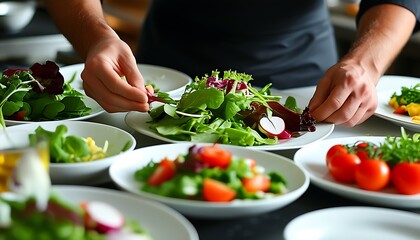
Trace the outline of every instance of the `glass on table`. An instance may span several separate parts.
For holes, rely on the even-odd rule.
[[[35,183],[38,179],[42,179],[49,178],[49,165],[50,161],[49,144],[48,140],[44,137],[33,135],[30,138],[28,132],[8,132],[5,130],[0,132],[0,193],[16,190],[10,188],[16,186],[21,188],[25,188],[25,186],[19,186],[32,181]],[[26,186],[27,189],[30,186]],[[42,169],[40,174],[41,167]]]

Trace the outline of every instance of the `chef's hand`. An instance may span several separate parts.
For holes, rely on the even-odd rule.
[[[87,95],[94,99],[108,112],[116,112],[139,111],[144,112],[149,109],[146,92],[144,84],[144,80],[138,69],[135,58],[129,46],[124,42],[117,38],[111,38],[98,41],[96,45],[90,49],[87,55],[85,63],[85,67],[81,74],[83,81],[83,87]]]
[[[376,85],[380,77],[378,72],[358,64],[351,60],[344,60],[331,67],[325,74],[318,84],[315,92],[309,104],[311,114],[317,122],[328,122],[351,127],[363,122],[375,112],[378,102],[376,89]]]

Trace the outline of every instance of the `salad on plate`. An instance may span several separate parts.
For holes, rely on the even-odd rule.
[[[250,81],[254,78],[250,75],[233,71],[224,71],[222,77],[218,71],[213,71],[210,75],[206,75],[200,78],[196,77],[193,83],[189,84],[179,100],[172,99],[167,93],[155,91],[151,85],[146,87],[151,107],[149,114],[152,119],[149,127],[159,134],[173,140],[182,141],[218,143],[245,146],[253,146],[278,144],[280,140],[284,141],[288,139],[299,137],[303,133],[316,131],[316,122],[310,114],[308,108],[302,109],[297,107],[296,99],[288,96],[283,105],[280,101],[283,97],[271,95],[271,83],[259,90],[251,86]]]

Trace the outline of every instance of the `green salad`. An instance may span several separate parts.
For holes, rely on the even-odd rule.
[[[250,83],[252,76],[247,74],[234,71],[225,71],[222,77],[219,77],[220,72],[214,70],[211,75],[206,75],[201,78],[196,77],[193,83],[187,86],[185,91],[179,100],[172,99],[167,93],[155,92],[152,87],[145,87],[148,91],[149,103],[160,102],[164,104],[151,104],[151,109],[149,113],[151,117],[150,128],[159,134],[168,138],[179,141],[204,142],[219,143],[246,146],[277,144],[279,139],[288,139],[299,136],[299,132],[316,131],[315,121],[310,114],[308,107],[303,110],[297,107],[296,99],[289,97],[284,104],[279,103],[282,97],[271,95],[270,84],[259,90],[252,87]]]
[[[181,154],[175,159],[163,159],[158,163],[152,161],[145,167],[136,171],[134,176],[136,180],[142,183],[142,189],[143,191],[169,197],[193,200],[216,202],[227,202],[237,199],[264,199],[283,194],[287,192],[287,183],[285,178],[278,172],[266,172],[264,168],[258,165],[254,159],[233,157],[232,153],[215,145],[205,146],[200,147],[193,145],[186,154]]]

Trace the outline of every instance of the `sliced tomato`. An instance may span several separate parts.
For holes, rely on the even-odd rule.
[[[336,144],[328,149],[326,156],[326,162],[328,167],[330,161],[332,157],[339,154],[343,154],[348,153],[348,150],[344,145],[340,144]]]
[[[390,181],[391,174],[390,169],[387,163],[379,159],[364,159],[361,163],[357,165],[355,173],[355,180],[358,186],[363,189],[373,191],[377,191],[382,189],[387,186]]]
[[[406,114],[406,110],[405,106],[400,106],[396,108],[395,108],[393,112],[393,113],[398,114],[404,114],[402,115]]]
[[[404,194],[416,194],[420,193],[420,163],[415,163],[403,162],[395,165],[391,171],[391,180],[395,187],[398,192]]]
[[[163,159],[149,178],[147,182],[149,185],[156,186],[161,184],[169,180],[174,176],[176,171],[175,164],[174,162],[168,159]]]
[[[259,174],[250,178],[246,178],[242,179],[242,183],[246,191],[252,193],[256,192],[261,191],[265,192],[269,190],[271,182],[269,178],[267,176]]]
[[[343,183],[350,183],[354,182],[356,166],[361,162],[360,158],[355,154],[349,153],[341,153],[343,154],[338,154],[332,157],[330,161],[328,166],[329,172],[335,180],[336,180]]]
[[[208,201],[213,202],[228,202],[233,200],[236,196],[236,192],[227,185],[225,183],[209,178],[205,178],[203,182],[203,198]]]
[[[25,120],[26,111],[25,110],[21,110],[21,111],[16,112],[10,117],[14,120],[21,121]]]
[[[201,161],[210,167],[215,167],[226,168],[230,165],[232,158],[232,153],[223,149],[218,147],[217,145],[212,145],[214,146],[204,146],[199,149],[198,153],[200,161]]]

